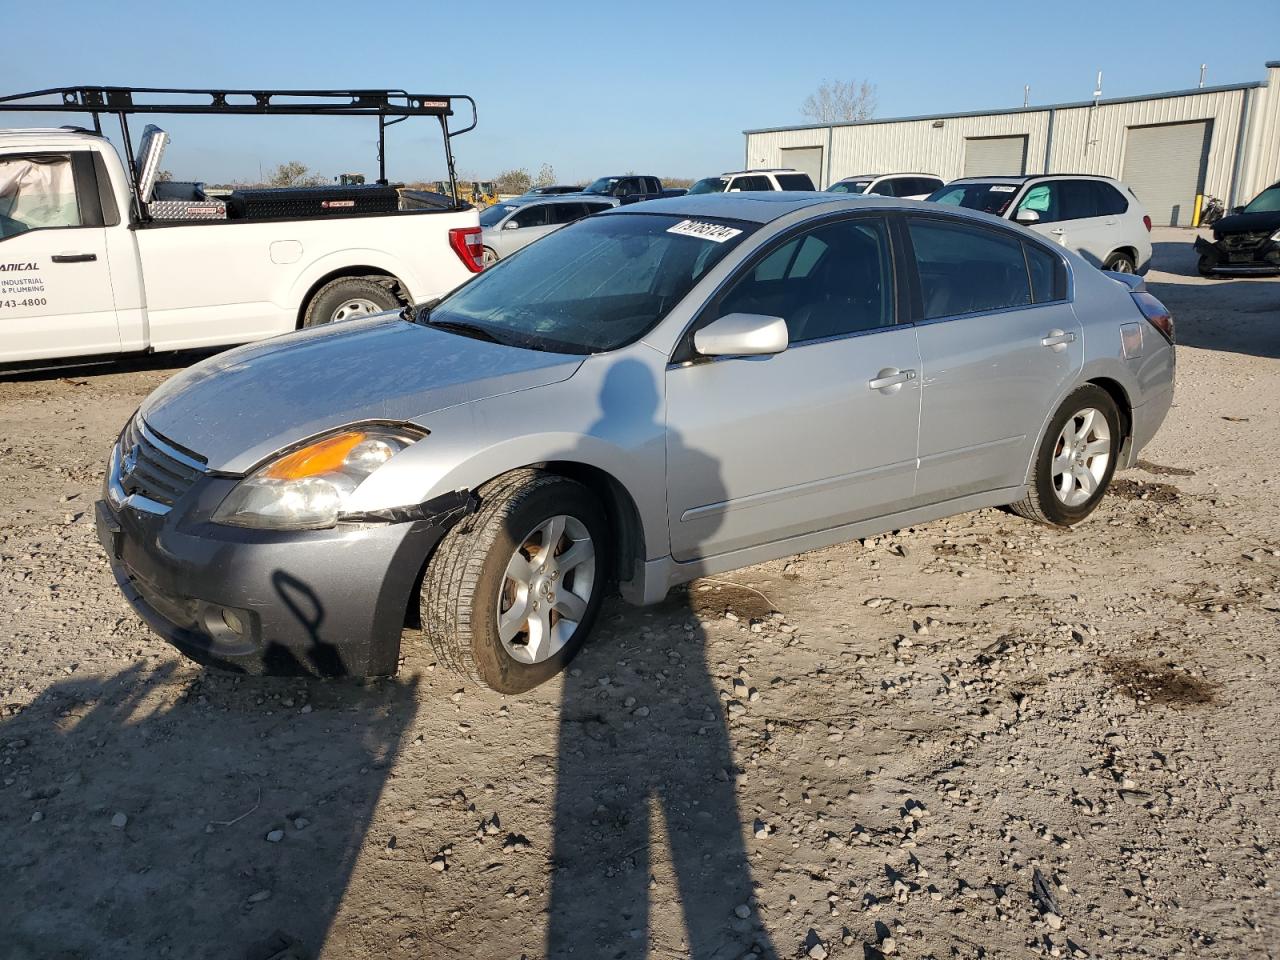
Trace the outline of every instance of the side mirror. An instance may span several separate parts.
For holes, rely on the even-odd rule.
[[[698,353],[705,356],[740,356],[777,354],[785,350],[789,343],[789,335],[785,321],[778,317],[744,313],[733,313],[719,318],[696,332],[694,336],[694,346]]]
[[[518,229],[520,225],[517,220],[513,219],[505,222],[503,229],[506,230]]]
[[[1245,207],[1243,205],[1239,205],[1232,208],[1232,214],[1239,214],[1245,212]]]
[[[1040,222],[1040,216],[1037,211],[1029,209],[1020,209],[1015,213],[1014,220],[1020,224],[1027,226]]]

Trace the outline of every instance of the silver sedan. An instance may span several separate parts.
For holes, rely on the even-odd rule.
[[[483,265],[488,267],[538,239],[587,216],[610,209],[620,203],[617,199],[605,197],[586,197],[574,194],[560,196],[519,198],[515,201],[496,204],[486,208],[480,213],[483,247]]]
[[[424,309],[333,324],[229,351],[182,372],[145,400],[112,452],[98,529],[125,595],[155,629],[195,658],[248,671],[394,673],[407,610],[443,662],[504,692],[524,691],[558,673],[584,643],[609,588],[638,604],[655,603],[682,581],[983,507],[1006,505],[1032,520],[1067,528],[1096,509],[1116,470],[1132,465],[1170,410],[1175,370],[1173,319],[1136,276],[1109,275],[1033,233],[984,214],[908,201],[793,193],[689,196],[620,208],[564,228]]]

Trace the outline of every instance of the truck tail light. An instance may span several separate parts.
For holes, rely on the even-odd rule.
[[[1157,329],[1170,343],[1174,343],[1175,335],[1174,321],[1169,309],[1155,297],[1146,291],[1134,291],[1131,295],[1137,306],[1149,323]]]
[[[1143,222],[1146,229],[1149,233],[1152,229],[1152,221],[1149,215],[1143,215]]]
[[[451,247],[468,270],[473,273],[480,273],[483,269],[483,245],[481,228],[477,227],[453,228],[449,230],[449,241]]]

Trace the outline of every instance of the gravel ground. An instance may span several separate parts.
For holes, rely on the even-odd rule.
[[[1162,432],[1083,528],[1062,534],[992,509],[697,582],[654,609],[607,606],[599,634],[565,678],[513,699],[456,680],[411,642],[398,680],[367,683],[240,679],[195,668],[144,629],[120,599],[93,535],[92,510],[109,441],[142,397],[174,371],[157,365],[0,382],[0,956],[20,958],[583,957],[1278,957],[1277,627],[1280,622],[1280,281],[1195,278],[1188,232],[1159,231],[1152,289],[1175,310],[1181,343],[1177,402]]]

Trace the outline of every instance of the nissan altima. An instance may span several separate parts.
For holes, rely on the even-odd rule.
[[[1174,394],[1174,321],[1138,277],[1107,274],[1031,232],[980,212],[903,200],[787,192],[689,196],[618,208],[571,225],[501,261],[436,303],[298,332],[217,355],[175,376],[144,401],[111,450],[97,527],[120,587],[140,617],[196,660],[253,673],[394,674],[402,643],[429,643],[441,662],[502,692],[521,692],[557,674],[586,641],[607,591],[647,605],[688,580],[977,508],[1006,506],[1030,520],[1068,528],[1097,509],[1116,470],[1130,466],[1163,422]]]

